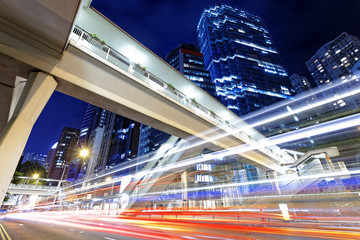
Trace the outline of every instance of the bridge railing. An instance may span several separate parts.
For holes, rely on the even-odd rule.
[[[58,188],[55,186],[40,185],[28,184],[12,184],[12,182],[9,186],[9,188],[18,189],[28,189],[32,190],[30,189],[41,190],[52,190],[54,191]]]
[[[256,140],[246,133],[214,113],[214,112],[210,110],[198,103],[197,103],[195,99],[191,99],[168,83],[146,70],[146,68],[132,61],[117,51],[113,49],[104,42],[97,38],[96,36],[89,33],[77,26],[76,26],[70,36],[70,39],[80,46],[84,47],[103,59],[147,83],[152,87],[164,93],[168,96],[189,108],[199,115],[211,121],[220,127],[230,132],[246,143],[252,144],[256,143]],[[259,149],[260,149],[269,156],[276,160],[283,159],[283,156],[266,147],[260,146]]]

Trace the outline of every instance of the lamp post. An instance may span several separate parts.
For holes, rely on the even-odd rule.
[[[36,180],[35,186],[37,186],[39,181],[38,177],[39,179],[39,174],[35,173],[33,176],[34,180],[35,178]]]
[[[114,184],[115,183],[114,179],[110,176],[109,175],[106,179],[106,182],[108,182],[112,181],[112,186],[110,196],[114,195],[113,194]]]
[[[91,174],[92,173],[91,171],[93,163],[92,154],[90,154],[90,150],[85,148],[81,149],[80,153],[80,157],[83,159],[88,158],[87,164],[88,162],[87,170],[85,175],[85,179],[87,180]]]

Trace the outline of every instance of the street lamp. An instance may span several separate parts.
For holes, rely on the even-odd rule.
[[[35,178],[36,180],[35,186],[37,186],[39,181],[38,178],[39,178],[39,174],[35,173],[33,176],[34,180]]]
[[[89,156],[89,152],[90,153],[88,149],[84,148],[80,150],[80,157],[84,158]]]
[[[109,176],[104,180],[107,182],[111,182],[112,180],[112,186],[110,195],[112,196],[113,195],[114,183],[115,183],[114,179],[110,176]]]

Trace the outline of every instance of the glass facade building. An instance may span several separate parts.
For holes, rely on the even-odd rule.
[[[310,58],[306,63],[306,65],[314,80],[317,85],[325,84],[340,78],[346,77],[359,59],[360,57],[360,42],[358,38],[349,34],[344,32],[335,39],[329,42],[324,45],[317,51],[315,55]]]
[[[293,74],[290,78],[291,83],[292,87],[295,92],[296,93],[300,93],[305,91],[311,89],[311,86],[307,78],[298,74]]]
[[[200,51],[199,47],[194,45],[190,44],[181,43],[181,45],[170,51],[164,59],[167,62],[186,77],[200,87],[209,94],[215,98],[216,96],[215,86],[211,79],[209,71],[206,70],[204,66],[203,54]]]
[[[210,71],[212,80],[215,83],[217,95],[221,102],[236,114],[241,115],[264,107],[270,104],[283,99],[290,98],[291,94],[291,85],[286,71],[281,60],[278,52],[275,48],[267,28],[263,20],[259,17],[250,13],[232,7],[227,5],[222,5],[204,10],[197,26],[197,30],[200,49],[204,56],[204,61],[206,69]]]
[[[85,160],[76,155],[71,163],[69,172],[67,179],[71,181],[82,178],[86,175],[90,175],[112,167],[129,159],[137,156],[138,150],[140,130],[140,124],[134,121],[93,105],[89,104],[84,117],[79,139],[78,148],[88,148],[91,154]]]
[[[70,163],[74,156],[77,152],[76,147],[78,140],[80,130],[75,128],[65,127],[62,132],[55,150],[52,155],[52,156],[48,170],[48,178],[53,179],[57,179],[61,180],[66,178]]]

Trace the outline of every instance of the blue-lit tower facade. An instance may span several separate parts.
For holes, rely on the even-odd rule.
[[[239,115],[245,114],[291,96],[291,85],[288,76],[278,52],[275,48],[267,28],[263,20],[259,17],[253,14],[232,7],[227,5],[222,5],[204,10],[197,27],[197,30],[200,49],[204,56],[204,61],[206,69],[210,71],[212,80],[216,86],[216,92],[220,101],[231,110]]]

